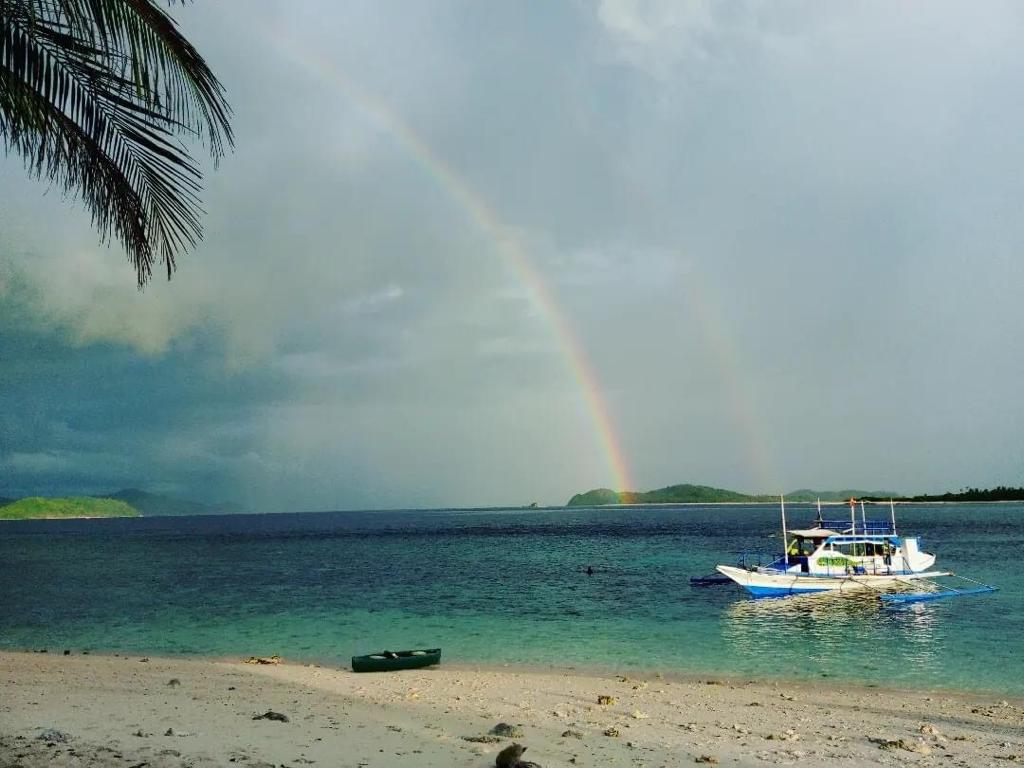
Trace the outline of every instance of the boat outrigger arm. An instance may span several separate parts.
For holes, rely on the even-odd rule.
[[[931,570],[936,557],[920,550],[918,537],[897,536],[894,506],[890,500],[891,519],[868,520],[864,512],[864,502],[860,502],[860,520],[857,515],[857,501],[850,499],[850,520],[822,520],[820,501],[814,527],[786,531],[785,500],[781,500],[784,553],[768,566],[744,567],[717,565],[717,571],[743,587],[755,597],[775,597],[797,594],[873,590],[890,590],[917,584],[928,587],[928,591],[899,596],[901,600],[889,600],[891,595],[882,596],[889,602],[910,602],[934,599],[995,591],[994,587],[982,585],[972,589],[956,590],[945,589],[930,580],[955,575],[947,571]]]
[[[879,599],[888,603],[901,604],[930,601],[954,597],[961,597],[998,591],[998,587],[984,584],[976,587],[965,589],[943,589],[939,587],[932,591],[909,593],[888,593],[879,595]]]

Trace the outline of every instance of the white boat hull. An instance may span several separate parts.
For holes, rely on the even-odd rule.
[[[716,570],[746,589],[755,597],[776,597],[789,595],[822,592],[842,592],[869,589],[880,589],[910,580],[950,575],[939,571],[890,575],[855,575],[826,577],[776,571],[748,570],[731,566],[719,565]]]

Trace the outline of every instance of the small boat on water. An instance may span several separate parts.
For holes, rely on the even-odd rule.
[[[995,587],[983,585],[967,590],[943,589],[931,579],[953,576],[951,572],[930,570],[936,559],[934,555],[921,551],[918,537],[899,536],[896,531],[895,508],[890,501],[891,519],[867,519],[864,512],[864,501],[860,502],[860,517],[858,521],[856,500],[850,499],[850,520],[822,520],[820,501],[814,527],[792,530],[786,529],[785,502],[781,499],[784,552],[778,559],[767,565],[744,567],[717,565],[716,570],[744,588],[755,597],[776,597],[807,593],[905,589],[909,586],[926,590],[892,600],[888,594],[881,599],[893,602],[911,602],[995,591]]]
[[[379,672],[419,668],[439,664],[441,657],[441,648],[424,649],[397,651],[382,651],[372,654],[352,657],[351,663],[353,672]]]

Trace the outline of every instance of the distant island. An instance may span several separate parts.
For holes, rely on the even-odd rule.
[[[689,503],[745,503],[770,501],[777,497],[744,494],[733,491],[706,486],[689,484],[680,484],[650,491],[616,491],[605,488],[595,489],[575,495],[569,500],[567,506],[594,506],[624,504]]]
[[[204,503],[151,493],[135,488],[128,488],[104,495],[103,498],[115,499],[126,503],[137,509],[145,516],[174,516],[224,514],[237,514],[246,512],[240,505],[231,502],[215,503]]]
[[[690,484],[679,484],[649,491],[617,491],[601,488],[574,495],[566,506],[593,506],[623,504],[721,503],[758,503],[775,502],[780,497],[776,494],[749,494],[709,486]],[[850,498],[887,498],[900,496],[888,491],[866,491],[851,489],[831,491],[821,491],[809,489],[799,489],[785,494],[787,500],[795,502],[832,501],[844,501]]]
[[[29,497],[16,500],[0,496],[0,520],[19,519],[67,519],[74,518],[175,516],[243,513],[244,509],[232,503],[208,504],[151,493],[137,489],[124,489],[102,496],[50,497]]]
[[[756,503],[775,502],[780,497],[776,494],[748,494],[708,486],[689,484],[678,484],[650,491],[616,491],[605,488],[595,489],[574,495],[567,503],[568,507],[614,505],[729,503]],[[822,491],[810,489],[798,489],[785,494],[786,501],[796,502],[839,502],[854,498],[864,500],[918,502],[969,502],[1024,501],[1024,488],[1000,486],[993,489],[970,488],[955,492],[909,496],[890,491],[869,491],[853,489]]]
[[[56,498],[28,497],[0,506],[0,520],[9,519],[57,519],[80,518],[139,517],[141,513],[130,505],[122,501],[106,498],[80,497],[62,497]]]

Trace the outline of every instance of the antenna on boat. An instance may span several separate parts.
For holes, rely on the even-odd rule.
[[[856,534],[855,525],[855,510],[856,500],[851,497],[850,502],[851,524],[851,534]]]
[[[862,521],[862,526],[863,528],[862,533],[866,534],[867,532],[865,509],[864,501],[862,499],[860,502],[860,506]]]
[[[895,536],[897,532],[896,529],[896,525],[895,514],[894,503],[892,499],[890,499],[890,506],[892,525],[892,532]]]
[[[787,567],[789,566],[788,557],[788,545],[786,525],[784,496],[780,494],[780,500],[782,524],[783,554],[783,559]]]
[[[817,500],[817,516],[816,523],[819,528],[823,526],[823,522],[821,510],[821,502],[820,497]]]

